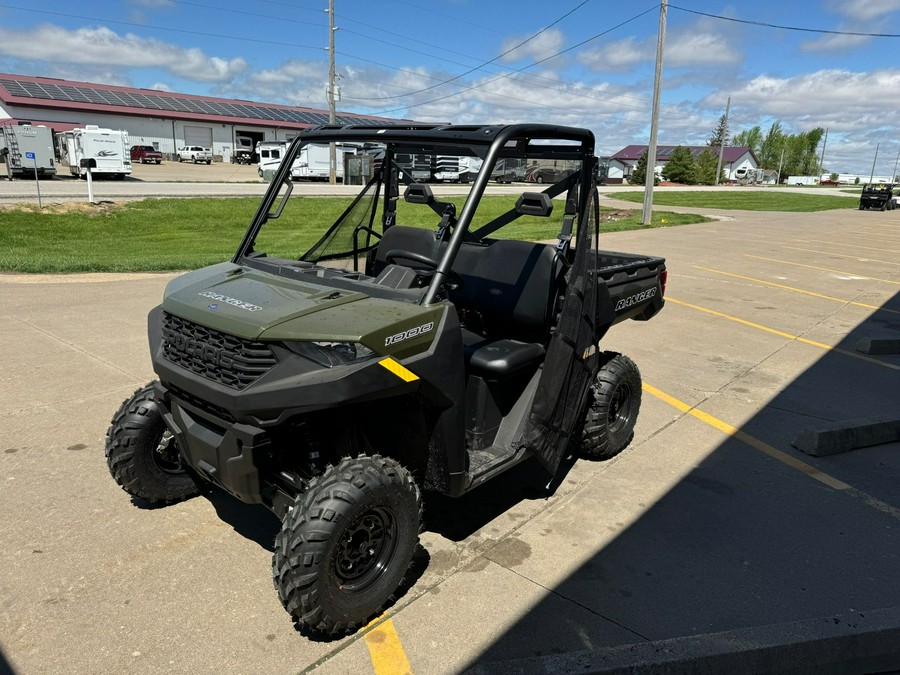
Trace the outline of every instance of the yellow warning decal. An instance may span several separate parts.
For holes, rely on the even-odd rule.
[[[379,361],[379,364],[406,382],[411,382],[419,379],[419,377],[392,358],[389,357]]]

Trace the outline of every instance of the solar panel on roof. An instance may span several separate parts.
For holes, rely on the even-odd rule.
[[[39,99],[119,106],[134,108],[234,117],[242,117],[248,119],[298,123],[314,125],[328,124],[328,114],[285,108],[275,108],[259,105],[213,101],[139,93],[121,92],[95,87],[82,87],[74,85],[43,83],[12,79],[0,79],[0,84],[13,96]],[[385,122],[363,118],[340,116],[335,119],[339,124],[385,124]]]

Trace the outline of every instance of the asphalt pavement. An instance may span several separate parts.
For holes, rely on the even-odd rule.
[[[900,338],[900,214],[845,210],[806,214],[729,212],[727,221],[604,235],[602,248],[666,256],[669,272],[666,308],[651,322],[616,325],[601,346],[628,354],[641,369],[646,388],[634,442],[610,462],[577,461],[568,466],[552,496],[541,492],[541,471],[528,463],[457,501],[428,496],[425,531],[412,582],[392,608],[368,629],[330,643],[312,640],[295,630],[272,590],[270,558],[278,523],[268,512],[215,492],[163,509],[138,508],[109,476],[103,456],[104,433],[119,403],[152,377],[146,339],[146,313],[159,302],[170,274],[30,276],[0,275],[0,518],[0,660],[18,673],[194,672],[454,673],[473,668],[489,672],[555,672],[576,652],[596,666],[612,651],[646,645],[643,660],[659,640],[710,640],[709,636],[786,634],[778,628],[875,612],[882,622],[898,615],[900,591],[900,442],[819,458],[804,455],[791,445],[805,427],[870,416],[900,415],[900,354],[864,355],[854,350],[860,338]]]

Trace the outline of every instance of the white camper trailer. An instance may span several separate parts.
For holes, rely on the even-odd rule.
[[[433,179],[438,182],[446,182],[467,183],[473,180],[483,165],[483,160],[477,157],[446,155],[438,155],[435,160]]]
[[[274,172],[278,169],[287,149],[290,145],[290,141],[265,141],[257,143],[256,148],[256,152],[259,156],[258,165],[258,175],[263,178],[268,170]]]
[[[83,128],[77,128],[57,135],[60,163],[67,165],[72,175],[83,177],[87,176],[87,169],[81,160],[94,160],[91,172],[93,176],[107,176],[123,179],[132,172],[127,132],[123,130],[104,129],[94,125],[87,125]]]
[[[2,131],[0,138],[0,152],[4,157],[9,180],[19,177],[34,176],[35,171],[39,177],[52,177],[57,171],[54,159],[52,131],[47,127],[42,125],[20,124],[0,127]]]
[[[330,150],[328,144],[308,144],[302,148],[291,168],[291,180],[330,180]],[[353,145],[338,143],[335,148],[336,178],[342,181],[344,176],[344,156],[348,154],[353,155],[357,154],[358,148]]]
[[[292,180],[328,180],[330,176],[330,152],[328,144],[308,144],[301,149],[291,168],[290,176]],[[258,173],[260,177],[264,177],[266,171],[273,171],[278,169],[291,141],[265,141],[257,144],[256,148],[259,155]],[[344,174],[344,156],[348,154],[355,155],[360,150],[357,146],[346,144],[336,144],[336,177],[342,181]]]

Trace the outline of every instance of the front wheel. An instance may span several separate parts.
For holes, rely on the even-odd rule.
[[[631,442],[641,403],[642,385],[640,373],[635,363],[624,355],[612,352],[607,352],[600,356],[604,360],[591,387],[589,402],[580,439],[580,453],[586,457],[597,460],[607,460],[617,455]]]
[[[192,476],[185,471],[175,439],[165,426],[153,393],[153,383],[149,383],[137,391],[123,403],[115,415],[107,432],[105,453],[109,470],[116,482],[130,495],[155,504],[169,503],[185,499],[197,493],[198,487]]]
[[[394,460],[376,455],[343,459],[314,480],[285,516],[281,530],[276,538],[273,559],[273,581],[282,604],[300,626],[317,633],[332,635],[351,631],[362,625],[392,600],[410,565],[417,546],[421,519],[421,500],[417,486],[408,472]]]

